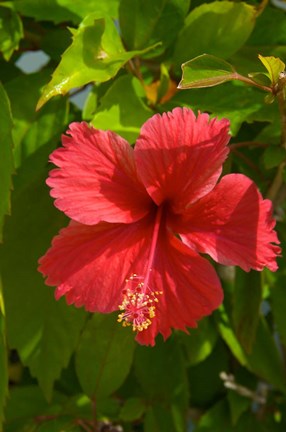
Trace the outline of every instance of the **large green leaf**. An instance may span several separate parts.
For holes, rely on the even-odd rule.
[[[224,391],[223,382],[220,377],[220,372],[228,370],[229,354],[225,345],[221,339],[218,340],[210,355],[203,360],[203,361],[192,366],[188,370],[188,377],[190,392],[190,402],[192,406],[197,406],[204,407],[209,406],[211,402],[219,397]]]
[[[14,153],[15,163],[16,169],[23,164],[26,159],[38,149],[52,140],[56,143],[59,135],[63,130],[63,124],[67,123],[68,107],[67,102],[63,99],[55,99],[47,106],[37,113],[35,110],[36,104],[40,94],[40,89],[44,83],[48,78],[50,71],[47,70],[28,75],[21,75],[14,79],[6,83],[5,88],[10,99],[14,125],[12,132],[15,146]],[[48,157],[48,151],[42,153],[43,157],[39,164],[45,165]]]
[[[0,123],[0,198],[0,243],[2,240],[2,232],[4,221],[4,216],[10,213],[10,193],[12,186],[12,182],[11,178],[13,171],[13,159],[12,150],[13,146],[12,133],[12,115],[8,98],[4,89],[0,81],[0,104],[1,108]]]
[[[0,377],[0,431],[1,427],[4,417],[4,407],[6,399],[8,392],[8,369],[7,354],[8,356],[6,342],[5,322],[5,318],[4,303],[2,293],[2,289],[1,276],[0,279],[0,372],[1,370]]]
[[[82,86],[91,82],[104,82],[114,77],[122,66],[133,57],[146,51],[134,51],[126,52],[123,47],[118,31],[115,24],[111,18],[98,13],[93,13],[84,18],[77,30],[72,30],[73,36],[73,40],[70,46],[64,53],[61,61],[53,74],[51,81],[44,87],[42,95],[37,106],[38,109],[44,105],[47,101],[56,95],[61,94],[65,94],[73,88]]]
[[[148,411],[146,417],[147,431],[152,432],[163,430],[167,431],[171,430],[180,432],[185,430],[185,416],[187,407],[188,395],[187,377],[185,368],[184,361],[180,347],[174,337],[165,342],[158,340],[154,348],[138,346],[135,355],[135,370],[136,376],[143,390],[152,409]],[[166,409],[169,411],[168,422],[165,417]],[[169,423],[169,429],[165,429],[166,423]]]
[[[236,273],[233,302],[233,319],[235,332],[241,344],[247,353],[251,352],[252,350],[253,343],[256,337],[256,333],[260,314],[260,308],[262,297],[262,286],[261,273],[253,271],[246,273],[237,268]]]
[[[106,130],[110,129],[122,136],[131,142],[135,141],[142,125],[153,113],[144,103],[145,92],[140,82],[137,78],[129,76],[121,76],[115,81],[105,94],[100,101],[100,106],[92,120],[92,124],[97,128]]]
[[[35,18],[38,20],[50,20],[56,23],[69,21],[73,21],[75,23],[79,23],[87,14],[94,12],[98,12],[106,14],[111,17],[116,18],[118,15],[118,8],[119,0],[88,0],[90,1],[82,0],[44,0],[44,5],[42,0],[14,0],[14,4],[17,11],[26,16]]]
[[[152,404],[148,409],[144,421],[144,432],[162,432],[160,431],[169,432],[185,432],[186,428],[185,424],[182,428],[178,428],[174,422],[174,416],[173,418],[172,408],[168,407],[168,408],[163,405],[157,404]]]
[[[271,294],[272,308],[276,325],[283,343],[286,347],[286,316],[285,312],[286,308],[286,304],[285,287],[286,277],[281,275],[277,280],[274,286],[270,292]]]
[[[5,59],[9,60],[15,50],[18,49],[20,40],[23,36],[23,29],[22,22],[18,14],[14,11],[13,4],[9,2],[5,3],[1,2],[0,7],[0,51],[2,52]]]
[[[193,365],[199,363],[204,360],[209,356],[213,349],[216,343],[218,335],[214,323],[207,317],[198,322],[198,328],[189,330],[190,334],[181,333],[179,336],[183,344],[184,349],[185,349],[189,365]]]
[[[158,53],[163,51],[173,42],[176,37],[178,32],[183,25],[185,16],[188,10],[190,1],[182,0],[121,0],[119,10],[119,21],[123,39],[128,49],[133,50],[143,49],[157,42],[162,42],[162,45],[155,52],[151,52],[150,55],[158,55]]]
[[[286,28],[285,11],[274,7],[270,4],[267,4],[263,11],[259,16],[257,20],[257,24],[254,29],[247,42],[248,45],[255,46],[263,45],[267,46],[269,50],[275,48],[275,46],[284,45],[286,44]],[[256,53],[263,53],[264,51],[257,50]],[[262,55],[268,55],[267,53]]]
[[[210,87],[232,80],[236,78],[236,72],[232,65],[224,60],[211,55],[203,54],[187,62],[182,65],[182,70],[183,74],[180,82],[178,88],[182,89]]]
[[[273,337],[264,318],[260,317],[257,329],[255,341],[253,343],[251,354],[246,354],[235,335],[226,312],[222,305],[216,314],[218,327],[222,337],[229,347],[233,354],[241,364],[279,389],[284,392],[286,392],[286,383],[282,361]]]
[[[186,19],[185,24],[178,37],[174,55],[175,64],[179,66],[188,60],[205,53],[224,58],[228,58],[238,50],[245,42],[254,28],[255,23],[256,9],[252,6],[243,2],[221,1],[210,2],[203,4],[192,10]]]
[[[47,398],[50,398],[54,382],[60,375],[62,368],[66,367],[77,342],[78,338],[85,316],[83,311],[67,306],[64,301],[57,302],[54,298],[52,288],[45,286],[42,276],[37,271],[37,260],[46,250],[52,237],[65,220],[62,215],[54,209],[45,184],[47,173],[46,169],[41,172],[37,169],[38,175],[33,174],[33,167],[38,165],[39,159],[36,153],[19,171],[15,181],[15,191],[12,197],[12,216],[6,223],[4,233],[4,245],[0,253],[1,261],[5,304],[6,308],[8,341],[11,348],[17,349],[24,365],[29,366],[32,375],[36,377]],[[26,182],[29,175],[30,181]]]
[[[195,89],[187,91],[181,91],[176,94],[168,104],[165,104],[166,109],[171,109],[176,106],[188,106],[193,109],[212,113],[219,118],[228,118],[231,123],[231,134],[236,136],[243,122],[264,121],[272,122],[276,114],[276,108],[275,104],[265,106],[263,95],[259,90],[245,85],[230,83],[226,83],[222,86],[218,86],[206,89]]]
[[[67,398],[56,391],[53,398],[53,404],[49,404],[45,399],[39,387],[32,385],[23,385],[21,386],[17,386],[11,389],[10,396],[7,405],[6,414],[5,431],[10,432],[30,432],[34,431],[37,425],[37,424],[33,419],[47,416],[48,420],[49,415],[56,416],[61,412],[63,403],[66,403]]]
[[[48,154],[58,145],[60,133],[64,131],[67,111],[65,100],[56,101],[52,104],[55,111],[50,108],[37,115],[34,110],[41,80],[40,74],[35,74],[28,77],[20,77],[6,85],[11,101],[12,111],[15,117],[14,132],[18,155],[18,167],[17,174],[14,178],[14,191],[12,195],[12,216],[6,221],[4,232],[4,243],[1,253],[2,278],[6,310],[8,338],[9,346],[18,350],[22,362],[30,368],[32,375],[36,376],[47,397],[51,396],[53,384],[67,364],[74,349],[84,318],[84,312],[65,305],[64,301],[56,302],[53,297],[53,290],[45,285],[42,277],[37,271],[37,260],[47,249],[53,236],[65,222],[65,217],[54,208],[45,183],[48,172]]]
[[[99,314],[94,314],[83,331],[76,355],[76,368],[79,380],[85,393],[91,397],[100,398],[108,396],[120,387],[129,372],[131,366],[135,344],[134,339],[134,334],[128,329],[123,328],[118,322],[114,314],[105,315]]]

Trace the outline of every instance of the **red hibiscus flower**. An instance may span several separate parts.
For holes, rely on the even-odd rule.
[[[261,270],[266,267],[273,271],[277,270],[276,257],[280,250],[271,213],[270,200],[263,200],[255,184],[244,175],[236,174],[225,175],[217,185],[222,169],[222,165],[228,154],[228,120],[211,119],[207,114],[199,114],[197,118],[191,110],[176,108],[170,113],[156,114],[144,124],[134,149],[124,139],[112,132],[97,130],[84,123],[71,123],[68,135],[63,137],[63,147],[54,151],[49,159],[59,168],[51,170],[48,182],[56,206],[72,219],[68,227],[63,229],[54,239],[51,247],[40,260],[40,271],[47,276],[46,283],[56,287],[56,299],[65,295],[68,304],[85,307],[88,311],[109,312],[120,309],[118,321],[131,326],[137,333],[136,339],[141,343],[154,345],[156,334],[161,333],[166,339],[173,328],[185,330],[196,325],[197,320],[210,313],[222,303],[223,295],[219,279],[213,267],[200,253],[207,253],[217,262],[229,265],[238,265],[247,271],[251,269]]]

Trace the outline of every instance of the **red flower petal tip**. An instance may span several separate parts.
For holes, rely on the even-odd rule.
[[[206,113],[196,116],[188,108],[176,108],[172,112],[153,116],[144,124],[134,149],[121,137],[111,132],[97,130],[84,123],[72,123],[68,135],[63,137],[63,147],[54,151],[50,159],[58,168],[51,170],[48,182],[56,206],[71,218],[71,223],[56,236],[51,247],[40,260],[39,270],[47,277],[46,283],[56,287],[56,299],[65,296],[68,303],[88,310],[106,313],[119,309],[118,321],[134,329],[138,343],[154,345],[158,332],[166,339],[174,328],[186,331],[187,327],[195,327],[198,320],[212,312],[222,302],[223,296],[220,281],[213,267],[200,253],[207,253],[218,262],[229,265],[238,265],[247,270],[277,269],[276,258],[280,252],[270,202],[263,199],[254,183],[245,176],[238,174],[227,175],[218,182],[228,152],[229,120],[210,119]]]

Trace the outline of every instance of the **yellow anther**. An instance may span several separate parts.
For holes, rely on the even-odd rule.
[[[120,313],[118,317],[118,322],[121,322],[124,327],[132,325],[133,331],[138,331],[140,332],[147,329],[152,324],[152,320],[155,316],[155,303],[159,302],[156,296],[163,293],[158,291],[152,292],[149,288],[144,291],[144,282],[142,282],[142,277],[133,274],[125,281],[130,285],[125,289],[123,291],[123,300],[121,305],[119,305],[119,310],[124,312]]]

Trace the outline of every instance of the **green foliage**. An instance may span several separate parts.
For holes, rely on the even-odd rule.
[[[216,57],[208,54],[203,54],[183,64],[182,67],[183,74],[181,82],[179,84],[179,89],[196,88],[209,87],[217,85],[235,79],[235,70],[232,65],[222,59]]]
[[[132,334],[119,325],[113,315],[103,315],[95,314],[86,326],[82,334],[81,341],[78,347],[76,355],[76,368],[79,380],[85,393],[91,397],[96,398],[100,398],[108,396],[118,389],[125,379],[130,369],[133,357],[134,346],[134,338]]]
[[[11,178],[13,171],[13,157],[12,150],[13,146],[12,131],[12,116],[9,101],[5,91],[0,82],[0,103],[2,108],[1,111],[2,114],[0,118],[0,191],[1,200],[0,201],[0,243],[2,240],[2,232],[4,221],[4,216],[10,212],[10,194],[12,187],[12,182]]]
[[[2,3],[1,1],[0,8],[0,52],[2,52],[5,60],[9,60],[12,55],[14,51],[18,49],[20,40],[23,36],[23,31],[22,22],[18,14],[14,10],[12,3]]]
[[[45,182],[49,169],[49,154],[61,144],[60,137],[72,121],[88,121],[97,128],[117,132],[133,145],[143,123],[154,114],[167,111],[177,106],[185,106],[231,121],[230,155],[224,172],[245,173],[256,182],[265,197],[272,199],[279,237],[285,250],[285,181],[285,117],[282,112],[285,96],[286,28],[284,10],[266,2],[179,0],[16,0],[0,2],[0,282],[0,430],[4,432],[118,431],[117,425],[127,432],[284,432],[286,428],[286,326],[285,257],[280,259],[278,272],[245,272],[227,267],[220,273],[225,293],[224,303],[212,316],[204,319],[187,334],[176,330],[166,342],[158,337],[155,347],[143,347],[134,342],[134,333],[118,324],[115,315],[89,314],[54,298],[54,288],[46,286],[37,270],[38,260],[48,248],[54,235],[67,224],[67,220],[54,206]],[[24,56],[40,50],[48,56],[47,64],[30,73],[20,71]]]
[[[179,66],[189,59],[205,53],[228,58],[238,50],[246,41],[253,29],[255,24],[256,11],[255,7],[243,2],[214,1],[214,2],[203,4],[192,10],[185,20],[185,24],[179,34],[175,49],[174,55],[175,63]]]
[[[59,65],[53,74],[52,79],[45,88],[36,108],[40,109],[49,99],[58,94],[65,94],[73,88],[82,86],[94,81],[103,82],[108,80],[115,76],[121,67],[134,56],[143,53],[140,51],[135,51],[125,52],[122,43],[114,23],[110,17],[105,17],[100,13],[94,13],[85,17],[77,30],[72,30],[73,38],[73,42],[63,55]]]

